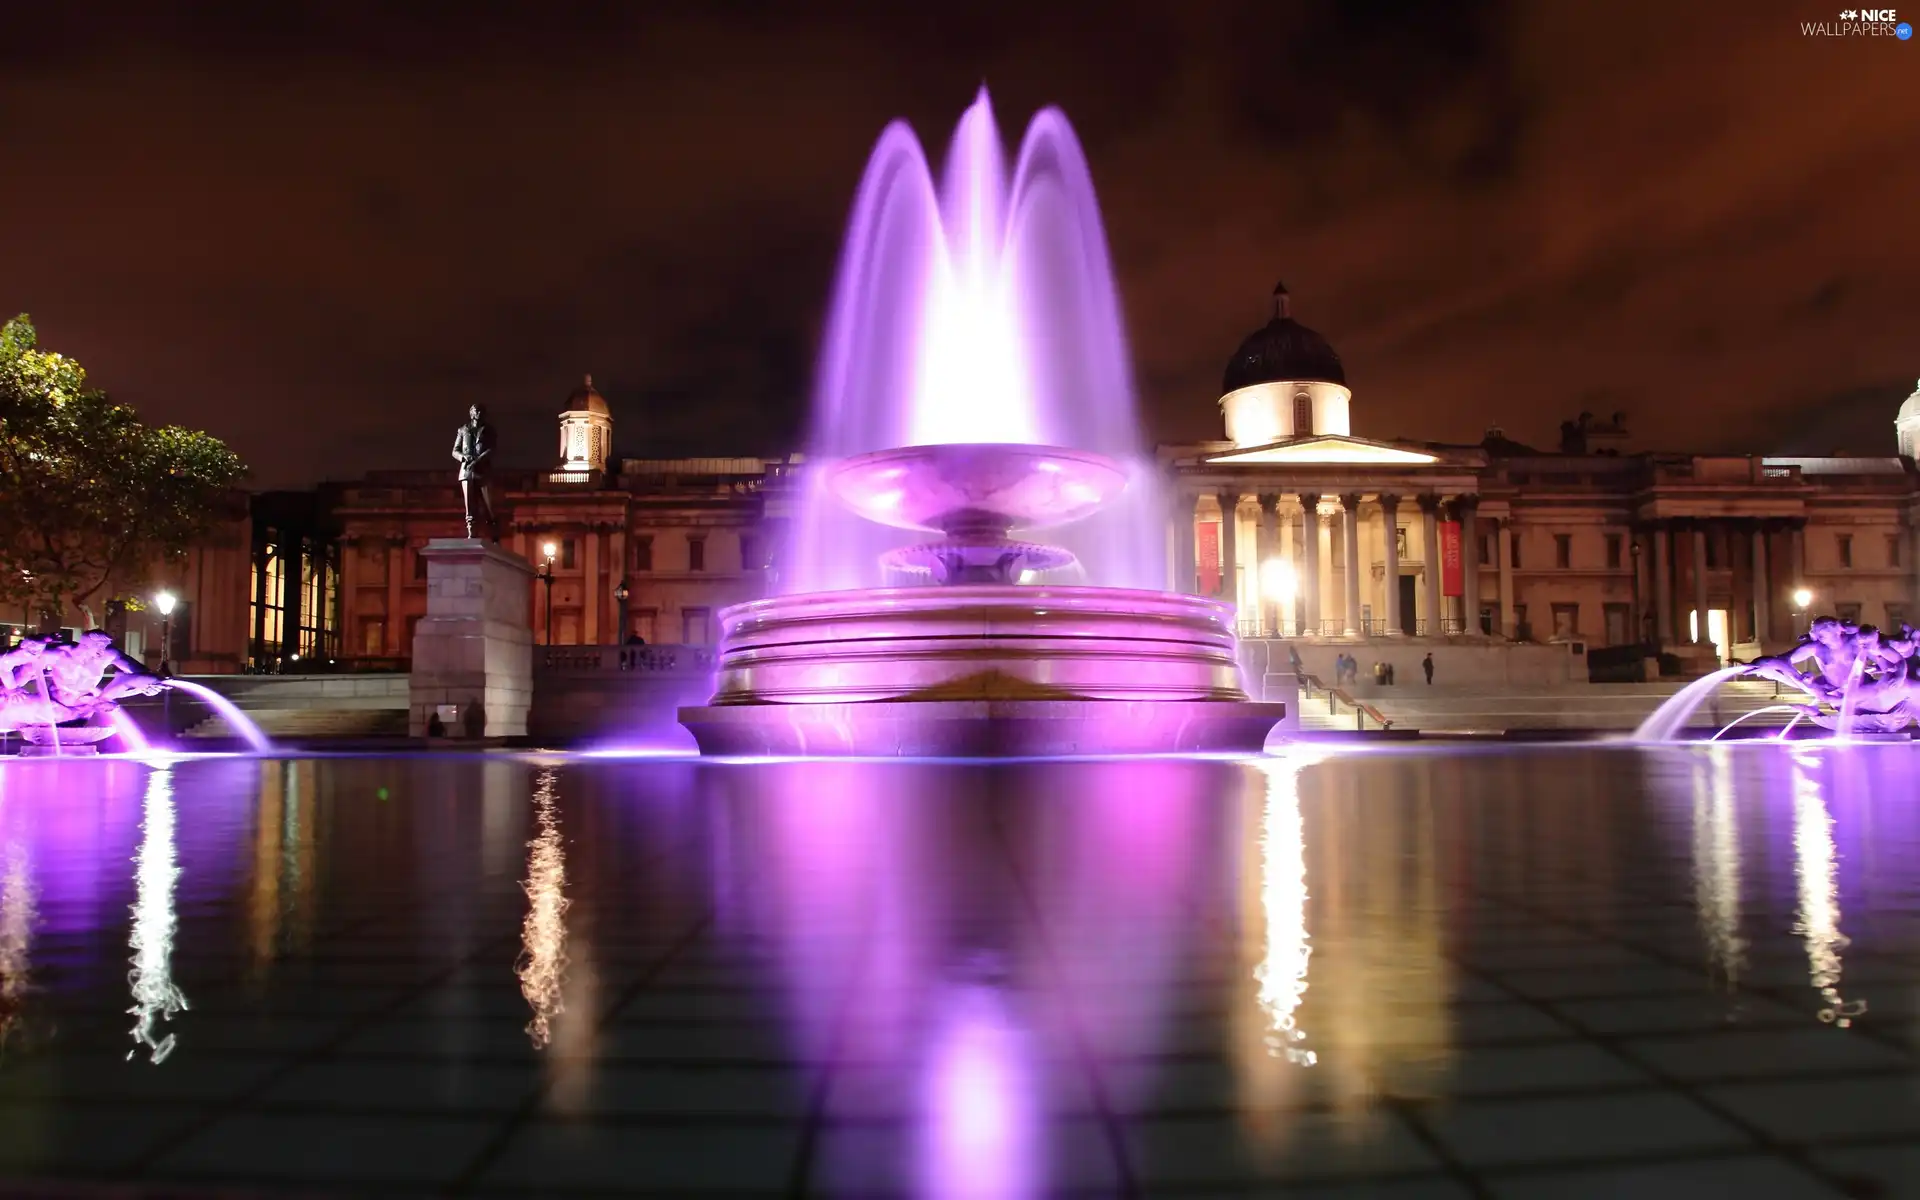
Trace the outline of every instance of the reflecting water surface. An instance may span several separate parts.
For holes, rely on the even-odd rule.
[[[1004,764],[740,763],[467,757],[0,764],[0,1176],[105,1181],[145,1180],[338,1194],[701,1194],[974,1197],[1272,1194],[1284,1183],[1345,1195],[1624,1194],[1705,1179],[1753,1195],[1839,1195],[1896,1173],[1920,1122],[1915,1016],[1920,1013],[1920,812],[1907,748],[1719,745],[1709,748],[1280,754],[1266,759]]]

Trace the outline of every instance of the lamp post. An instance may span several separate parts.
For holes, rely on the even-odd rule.
[[[630,630],[628,605],[631,593],[624,578],[615,588],[613,595],[618,607],[618,632],[616,636],[616,644],[624,644],[629,636]]]
[[[170,628],[171,615],[176,606],[176,598],[171,592],[163,590],[154,595],[154,605],[163,617],[162,643],[159,670],[162,676],[168,675],[170,670],[169,658],[171,649]]]
[[[545,644],[550,647],[553,641],[552,628],[553,622],[552,599],[552,591],[554,580],[554,569],[558,548],[556,543],[549,541],[542,545],[543,564],[540,576],[545,585]]]
[[[171,615],[176,605],[176,598],[170,591],[162,590],[154,596],[154,606],[161,613],[163,621],[162,644],[162,653],[160,657],[159,672],[162,677],[170,677],[169,657],[171,648],[170,627]],[[171,687],[165,689],[163,696],[163,725],[170,739],[173,735],[171,720]]]

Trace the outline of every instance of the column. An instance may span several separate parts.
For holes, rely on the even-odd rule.
[[[1254,572],[1260,604],[1255,617],[1259,631],[1266,636],[1280,636],[1280,614],[1276,595],[1270,594],[1272,590],[1268,582],[1267,564],[1283,556],[1278,536],[1278,494],[1268,493],[1257,496],[1259,513]]]
[[[1479,547],[1477,524],[1477,497],[1463,497],[1455,503],[1459,514],[1463,580],[1463,630],[1470,636],[1481,636],[1480,611]]]
[[[1693,531],[1692,544],[1693,592],[1695,616],[1691,627],[1693,644],[1701,646],[1710,644],[1707,610],[1706,561],[1707,532],[1703,525],[1696,525]]]
[[[1437,525],[1438,496],[1421,495],[1418,500],[1422,515],[1423,537],[1423,572],[1427,617],[1427,637],[1439,637],[1443,633],[1441,587],[1441,569]]]
[[[1397,510],[1399,499],[1398,495],[1381,494],[1378,499],[1382,519],[1385,595],[1383,609],[1385,616],[1387,636],[1402,636],[1403,630],[1399,582],[1400,574],[1397,528]]]
[[[590,524],[584,534],[584,563],[581,644],[591,646],[599,644],[600,613],[605,596],[610,589],[603,585],[600,568],[600,553],[601,531]]]
[[[1338,614],[1344,607],[1343,598],[1336,589],[1337,582],[1333,569],[1333,546],[1336,533],[1335,519],[1338,504],[1331,498],[1323,497],[1319,500],[1320,532],[1316,543],[1318,559],[1317,574],[1320,585],[1320,621],[1319,630],[1323,635],[1329,624],[1345,624]]]
[[[388,544],[386,620],[386,653],[390,656],[401,657],[410,656],[411,647],[406,644],[402,597],[403,578],[410,574],[411,568],[406,557],[406,542],[404,538],[390,538]]]
[[[1344,630],[1347,637],[1358,637],[1361,632],[1361,567],[1358,532],[1358,513],[1361,497],[1357,494],[1347,494],[1340,497],[1343,513],[1343,551],[1345,558],[1345,621]]]
[[[1220,548],[1222,581],[1221,596],[1235,611],[1235,621],[1238,621],[1239,596],[1237,566],[1237,542],[1239,493],[1235,491],[1222,491],[1217,494],[1216,499],[1221,511]]]
[[[1655,604],[1658,642],[1663,649],[1676,641],[1673,605],[1672,530],[1665,526],[1656,526],[1649,532],[1653,546],[1653,561]]]
[[[1515,639],[1518,633],[1514,583],[1512,572],[1512,521],[1510,516],[1499,520],[1496,550],[1498,561],[1498,581],[1500,612],[1500,627],[1502,636],[1509,640]]]
[[[1771,613],[1772,587],[1768,566],[1766,530],[1764,524],[1756,524],[1752,534],[1752,576],[1754,640],[1764,648],[1772,633]]]
[[[624,524],[614,528],[609,535],[608,569],[609,593],[627,579],[626,528]],[[622,610],[617,601],[611,601],[615,605],[613,635],[609,640],[612,644],[623,644],[631,631],[630,610]],[[770,532],[763,532],[762,562],[768,562],[774,548]],[[756,598],[765,593],[766,570],[759,570],[760,585],[755,591]]]
[[[1805,548],[1805,526],[1803,521],[1796,523],[1792,528],[1791,537],[1792,573],[1791,587],[1797,588],[1808,587]],[[1800,633],[1796,629],[1796,637]]]
[[[1173,516],[1176,548],[1174,566],[1175,591],[1186,594],[1197,594],[1197,568],[1196,499],[1191,493],[1176,494]]]
[[[1317,635],[1319,631],[1320,611],[1319,569],[1321,537],[1317,495],[1300,495],[1303,517],[1301,566],[1299,586],[1303,609],[1301,635]]]

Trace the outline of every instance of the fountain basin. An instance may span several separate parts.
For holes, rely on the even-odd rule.
[[[710,705],[681,709],[680,718],[705,753],[886,756],[1113,754],[1260,750],[1285,706],[1251,703],[1241,688],[1229,607],[1191,595],[1116,588],[959,585],[805,594],[749,602],[723,611],[716,689]]]
[[[47,725],[26,726],[19,730],[23,744],[19,753],[21,757],[80,757],[98,754],[98,744],[114,737],[117,732],[113,725],[90,722],[84,725],[56,727]]]

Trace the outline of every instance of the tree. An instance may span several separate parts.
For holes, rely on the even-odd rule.
[[[85,372],[73,359],[39,349],[32,322],[24,314],[0,327],[0,600],[62,613],[68,603],[87,609],[110,587],[139,586],[143,569],[180,556],[219,525],[246,467],[220,440],[197,430],[142,424],[132,409],[87,386]]]

